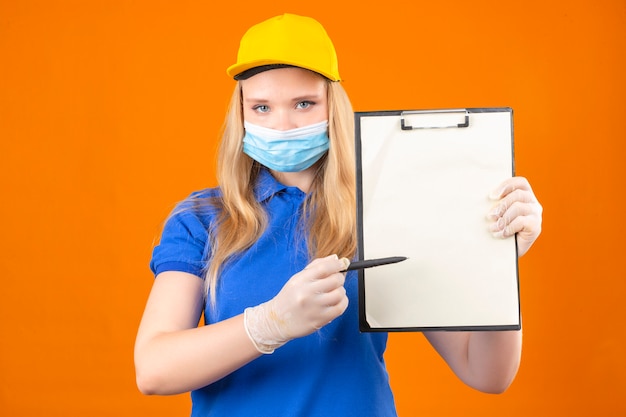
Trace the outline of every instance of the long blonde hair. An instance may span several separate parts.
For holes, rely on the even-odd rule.
[[[302,221],[306,221],[304,227],[308,229],[308,250],[310,259],[336,254],[340,257],[352,257],[356,251],[356,211],[354,133],[354,115],[349,99],[342,86],[337,82],[327,81],[330,149],[318,163],[318,171],[304,205]],[[262,235],[267,223],[267,215],[254,196],[254,184],[262,166],[242,152],[242,139],[244,134],[241,85],[237,83],[233,93],[223,129],[223,133],[218,155],[217,176],[221,191],[221,197],[205,202],[218,209],[217,219],[209,231],[209,252],[205,280],[206,291],[214,306],[217,283],[221,267],[229,257],[250,247]]]

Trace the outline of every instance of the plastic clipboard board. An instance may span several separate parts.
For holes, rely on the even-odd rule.
[[[488,230],[487,214],[494,204],[488,193],[501,182],[514,175],[513,113],[511,108],[470,108],[461,109],[364,112],[355,112],[356,139],[359,259],[393,256],[408,256],[409,260],[396,264],[359,271],[359,319],[361,331],[490,330],[517,330],[521,327],[516,239],[497,239]]]

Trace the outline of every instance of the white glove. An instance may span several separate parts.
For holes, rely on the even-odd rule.
[[[308,335],[321,328],[343,313],[348,305],[348,300],[344,286],[345,274],[339,271],[344,271],[349,265],[349,260],[345,258],[339,259],[336,254],[325,258],[315,259],[303,270],[292,276],[277,295],[272,299],[255,307],[247,308],[244,313],[244,326],[248,335],[259,352],[269,354],[292,339]]]

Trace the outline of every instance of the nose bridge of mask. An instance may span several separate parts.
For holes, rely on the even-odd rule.
[[[328,128],[328,120],[297,128],[283,131],[264,127],[250,123],[251,122],[244,121],[244,129],[251,135],[261,137],[265,140],[268,141],[293,140],[302,139],[321,134],[326,132]]]

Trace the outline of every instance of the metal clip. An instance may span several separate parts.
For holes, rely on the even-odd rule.
[[[469,127],[469,111],[466,109],[452,109],[450,110],[430,110],[408,111],[403,111],[401,114],[401,129],[404,130],[427,129],[455,128],[464,128]],[[441,114],[443,113],[464,113],[465,116],[464,123],[459,123],[455,125],[435,126],[413,126],[405,124],[405,115],[416,114]]]

